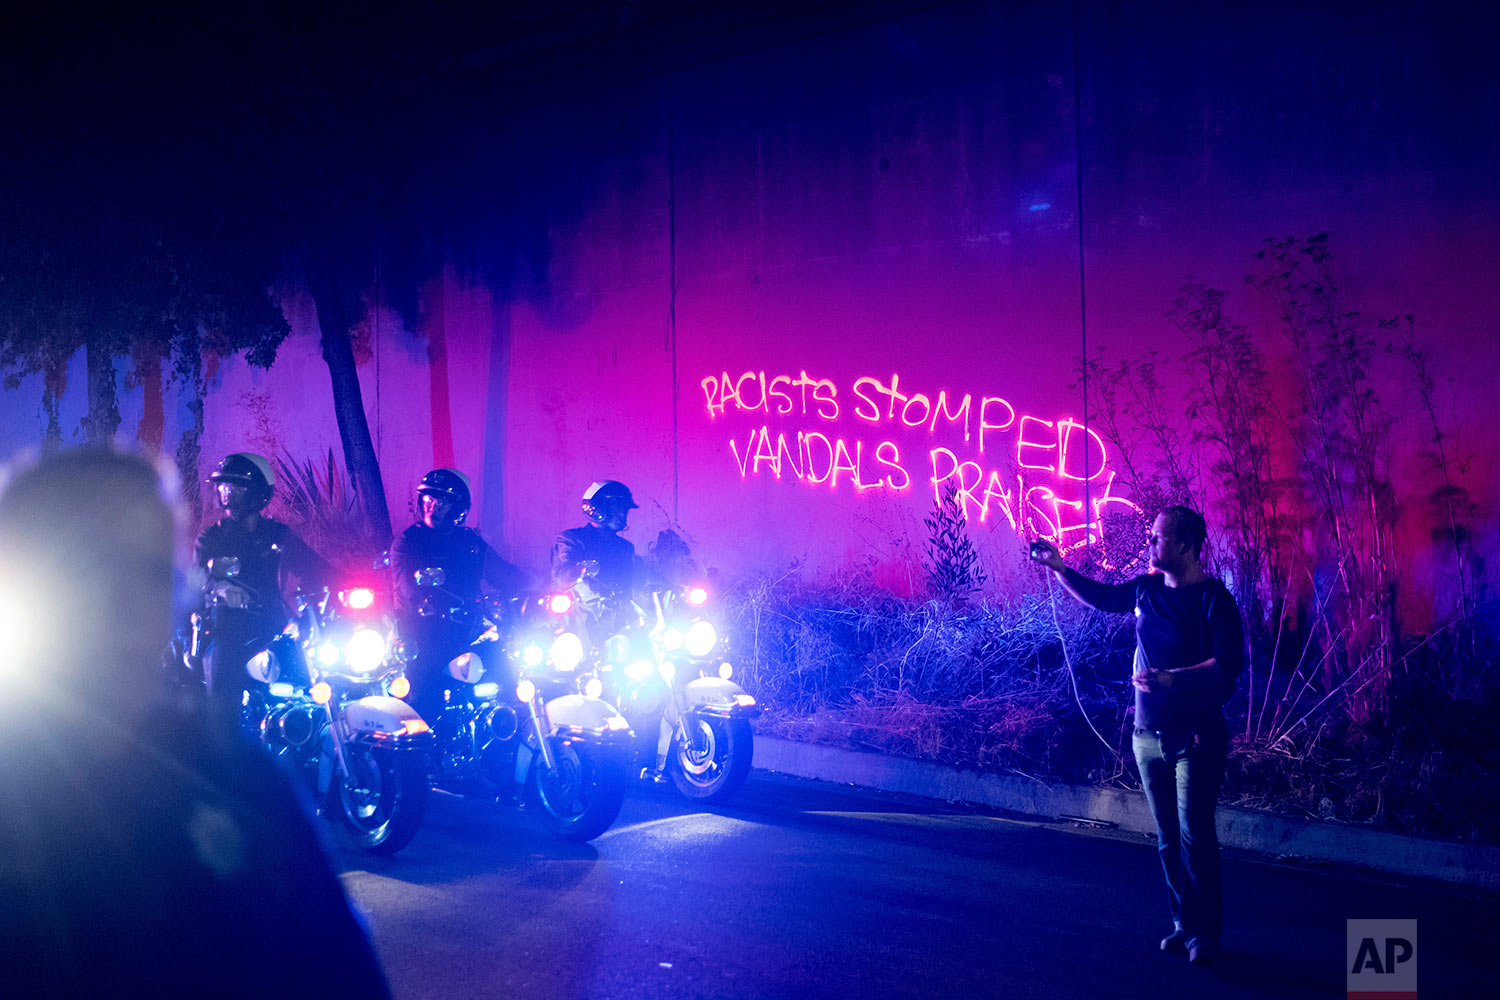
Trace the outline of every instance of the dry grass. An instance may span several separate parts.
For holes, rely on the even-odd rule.
[[[1125,779],[1123,714],[1129,702],[1127,673],[1107,670],[1109,651],[1129,647],[1128,620],[1093,614],[1062,597],[1056,621],[1044,590],[1005,603],[960,607],[943,602],[896,599],[856,572],[827,588],[807,587],[788,578],[748,580],[726,595],[729,631],[744,682],[769,706],[764,730],[793,738],[862,746],[910,756],[1021,773],[1114,783]],[[1059,636],[1059,626],[1078,676],[1079,696],[1075,701]],[[1089,724],[1106,737],[1102,743]]]
[[[1118,786],[1139,784],[1129,750],[1131,698],[1128,675],[1133,638],[1128,617],[1097,614],[1058,594],[1056,614],[1039,580],[1035,589],[1003,602],[958,608],[936,601],[903,600],[880,590],[864,574],[854,573],[820,588],[786,577],[748,580],[726,593],[727,627],[742,681],[767,708],[759,729],[770,735],[1071,782]],[[1500,841],[1500,690],[1491,682],[1484,699],[1455,698],[1430,680],[1430,666],[1453,654],[1451,636],[1439,632],[1412,643],[1396,664],[1398,680],[1392,701],[1404,710],[1373,724],[1348,711],[1359,680],[1324,687],[1320,651],[1308,646],[1296,670],[1267,671],[1275,686],[1256,690],[1255,718],[1265,718],[1259,731],[1244,724],[1250,713],[1245,683],[1229,707],[1234,735],[1224,797],[1225,803],[1452,837]],[[1064,641],[1079,683],[1075,699],[1062,652]]]

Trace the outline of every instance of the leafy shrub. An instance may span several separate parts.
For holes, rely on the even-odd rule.
[[[350,481],[330,448],[325,458],[297,461],[282,451],[273,458],[278,488],[271,512],[292,526],[313,549],[336,566],[346,570],[362,570],[371,566],[377,549],[366,538],[362,519]]]
[[[950,486],[935,505],[932,514],[923,519],[929,533],[925,546],[924,563],[927,582],[935,598],[955,607],[964,607],[988,579],[979,563],[978,554],[968,534],[966,512],[959,503],[957,486]]]

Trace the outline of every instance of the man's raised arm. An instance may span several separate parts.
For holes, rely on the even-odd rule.
[[[1076,599],[1098,610],[1120,613],[1128,613],[1134,609],[1136,589],[1134,581],[1121,584],[1107,584],[1093,580],[1067,567],[1056,547],[1048,541],[1040,540],[1032,543],[1032,559],[1052,571],[1063,587]]]

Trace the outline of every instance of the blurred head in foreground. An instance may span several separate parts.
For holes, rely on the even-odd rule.
[[[175,523],[168,485],[149,461],[107,450],[81,450],[57,454],[13,471],[0,494],[0,644],[0,680],[20,704],[87,712],[107,710],[109,719],[124,723],[133,720],[154,696],[157,686],[156,669],[170,634]]]

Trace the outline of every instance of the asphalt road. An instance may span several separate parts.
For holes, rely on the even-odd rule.
[[[1135,836],[1099,834],[807,781],[756,774],[730,807],[708,812],[666,790],[632,793],[615,827],[586,847],[555,842],[527,813],[438,793],[414,844],[389,861],[346,850],[335,857],[351,897],[365,915],[398,1000],[479,998],[1080,997],[1326,997],[1343,995],[1347,918],[1418,918],[1421,996],[1467,996],[1492,979],[1491,937],[1499,911],[1495,897],[1329,870],[1290,867],[1232,854],[1226,856],[1226,955],[1212,968],[1198,969],[1156,950],[1168,924],[1154,847]]]

